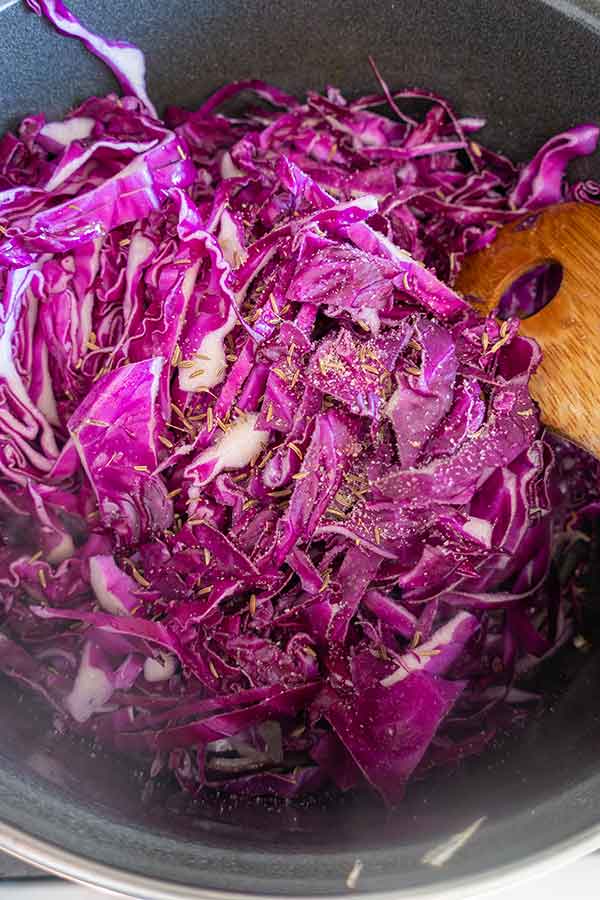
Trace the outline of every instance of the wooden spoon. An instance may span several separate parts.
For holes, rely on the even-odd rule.
[[[543,423],[600,457],[600,207],[584,203],[565,203],[531,214],[503,228],[489,247],[466,258],[456,286],[463,294],[482,299],[477,308],[487,314],[497,307],[504,291],[521,275],[544,262],[558,262],[563,268],[562,282],[554,298],[538,312],[522,320],[520,332],[538,341],[543,353],[543,359],[530,384],[531,393],[540,405]]]

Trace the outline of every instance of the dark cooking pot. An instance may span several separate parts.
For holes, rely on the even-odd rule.
[[[452,776],[442,774],[412,788],[401,811],[391,817],[373,803],[353,801],[340,808],[311,807],[274,812],[261,807],[185,809],[171,798],[141,796],[141,782],[129,763],[100,754],[91,759],[87,747],[53,737],[44,712],[3,682],[0,704],[0,847],[56,872],[141,897],[340,895],[347,891],[346,879],[358,858],[363,863],[357,890],[406,897],[464,897],[542,870],[600,846],[600,658],[563,655],[545,673],[550,705],[545,716]],[[227,80],[258,75],[295,92],[333,82],[351,93],[371,88],[372,81],[366,58],[370,52],[392,85],[419,84],[447,94],[464,113],[489,115],[486,142],[522,159],[553,133],[581,121],[600,119],[600,3],[529,0],[272,0],[127,0],[90,0],[72,5],[91,26],[106,34],[132,39],[148,53],[150,92],[159,105],[169,101],[193,105]],[[0,125],[4,128],[26,113],[44,111],[54,116],[85,96],[115,88],[107,72],[78,45],[58,36],[21,6],[0,2]],[[430,852],[477,822],[478,828],[442,866],[444,855]],[[599,159],[582,162],[578,174],[600,173]]]

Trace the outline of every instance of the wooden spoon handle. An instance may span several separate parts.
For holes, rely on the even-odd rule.
[[[561,264],[563,271],[562,282],[556,295],[543,309],[522,321],[520,332],[537,340],[543,352],[543,361],[531,381],[531,393],[541,406],[543,422],[600,457],[600,207],[583,203],[564,203],[526,216],[517,222],[504,227],[489,247],[467,258],[459,276],[457,286],[464,294],[482,299],[481,311],[487,314],[497,307],[503,293],[518,277],[539,264],[554,261]]]

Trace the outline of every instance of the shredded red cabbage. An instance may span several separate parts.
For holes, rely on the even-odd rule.
[[[139,50],[89,33],[58,0],[30,0],[60,31],[79,38],[114,70],[127,96],[91,97],[59,123],[34,115],[0,140],[0,485],[0,668],[53,706],[55,725],[148,760],[149,778],[171,772],[185,789],[291,798],[335,785],[341,792],[368,783],[393,806],[412,777],[482,750],[500,730],[524,718],[540,699],[527,685],[532,670],[581,631],[578,580],[600,501],[598,464],[544,432],[527,384],[540,358],[536,343],[519,335],[517,319],[481,319],[452,287],[465,255],[492,242],[499,226],[526,212],[568,199],[599,200],[597,184],[565,184],[566,164],[596,148],[598,127],[582,125],[549,140],[526,166],[516,165],[476,141],[484,120],[458,117],[440,96],[417,89],[391,92],[374,69],[382,92],[350,101],[333,87],[302,102],[258,80],[226,86],[193,112],[172,106],[160,120],[147,99]],[[227,116],[223,104],[242,93],[255,97],[243,112]],[[424,109],[417,119],[403,110],[417,99]]]

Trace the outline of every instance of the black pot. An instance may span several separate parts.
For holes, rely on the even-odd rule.
[[[373,803],[356,800],[340,808],[312,807],[274,812],[261,807],[179,809],[159,795],[141,800],[141,783],[127,762],[105,756],[90,757],[87,747],[51,738],[44,712],[3,682],[0,706],[0,847],[56,872],[141,897],[343,895],[356,860],[363,864],[356,891],[415,898],[465,897],[547,868],[600,846],[600,660],[592,655],[575,661],[563,653],[546,675],[550,701],[546,716],[450,777],[442,774],[412,788],[402,809],[392,817]],[[193,105],[227,80],[257,75],[298,93],[332,82],[350,93],[374,88],[366,56],[371,53],[391,85],[422,85],[445,93],[463,113],[487,115],[486,143],[523,159],[553,133],[582,121],[600,120],[600,2],[543,0],[282,0],[91,0],[72,4],[75,11],[102,33],[131,39],[148,52],[150,94],[160,105],[170,101]],[[109,74],[77,44],[59,36],[19,4],[6,6],[0,1],[0,127],[12,125],[25,114],[42,111],[55,116],[86,95],[115,89]],[[580,162],[578,177],[600,172],[599,159]]]

